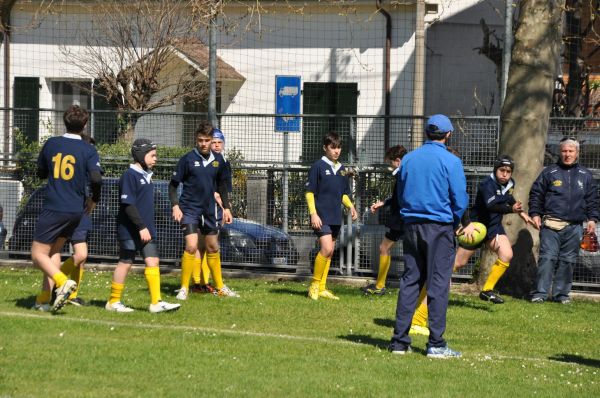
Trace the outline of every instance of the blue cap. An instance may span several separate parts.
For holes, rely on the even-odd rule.
[[[221,130],[217,128],[214,128],[213,131],[213,139],[218,139],[224,142],[225,142],[225,137]]]
[[[442,114],[437,114],[432,116],[427,120],[426,129],[426,133],[431,134],[442,134],[454,131],[454,129],[451,122],[448,117]]]

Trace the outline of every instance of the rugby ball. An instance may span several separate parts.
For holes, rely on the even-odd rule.
[[[467,238],[467,235],[462,234],[457,237],[460,246],[466,249],[472,249],[477,247],[483,242],[485,238],[487,233],[487,229],[484,224],[477,222],[472,222],[477,229],[472,236],[472,239]]]

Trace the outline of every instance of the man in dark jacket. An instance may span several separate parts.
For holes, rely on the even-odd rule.
[[[598,190],[591,172],[578,164],[579,144],[575,139],[566,138],[560,141],[560,157],[558,163],[545,168],[534,182],[529,195],[529,213],[535,225],[540,231],[540,244],[537,276],[531,300],[534,303],[542,303],[548,299],[553,279],[552,300],[565,304],[570,303],[569,295],[572,284],[573,267],[576,261],[583,230],[582,223],[587,221],[586,232],[595,231],[598,215]]]

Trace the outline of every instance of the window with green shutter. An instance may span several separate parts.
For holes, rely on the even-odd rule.
[[[15,110],[13,113],[13,128],[17,128],[23,133],[26,138],[32,142],[38,141],[39,137],[39,97],[40,87],[39,78],[35,77],[15,77],[13,91],[13,108],[30,108],[33,110]]]
[[[327,132],[334,131],[343,139],[341,161],[346,163],[350,157],[350,153],[355,151],[355,144],[351,137],[356,135],[350,131],[355,130],[355,118],[349,117],[341,117],[341,115],[352,116],[357,115],[358,83],[315,83],[305,82],[303,89],[303,112],[305,116],[302,126],[302,159],[304,163],[310,164],[323,156],[322,139]],[[309,115],[340,115],[340,117],[330,116],[316,116],[312,117]]]

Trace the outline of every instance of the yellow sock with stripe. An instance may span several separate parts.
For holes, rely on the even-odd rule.
[[[49,290],[42,290],[36,297],[35,303],[39,305],[40,304],[46,304],[50,303],[51,297],[51,291]]]
[[[112,283],[111,281],[111,295],[109,301],[110,304],[113,304],[117,302],[120,302],[121,300],[122,293],[124,289],[124,284],[117,283],[113,281]]]
[[[68,257],[62,264],[60,268],[60,271],[66,275],[68,275],[72,273],[75,268],[75,264],[74,259],[73,257]]]
[[[189,289],[189,286],[193,271],[194,267],[195,255],[191,254],[186,251],[183,252],[181,263],[181,288]]]
[[[331,258],[328,258],[326,262],[325,269],[324,267],[323,273],[319,282],[319,291],[321,291],[321,292],[326,290],[326,284],[330,266],[331,262]]]
[[[220,252],[216,251],[218,252],[212,253],[206,253],[207,265],[213,278],[215,286],[214,286],[217,290],[222,288],[224,285],[222,278],[221,265],[220,256]]]
[[[412,324],[424,327],[428,326],[427,325],[428,314],[427,299],[427,294],[426,287],[422,287],[418,300],[416,310],[412,320]]]
[[[493,290],[495,286],[498,281],[506,271],[509,265],[510,264],[499,259],[498,258],[493,265],[489,275],[486,281],[482,290],[484,291]]]
[[[71,300],[77,297],[80,285],[81,282],[83,277],[84,269],[83,265],[79,265],[72,270],[70,275],[70,279],[74,280],[77,284],[77,287],[75,291],[69,296],[69,300]]]
[[[195,285],[196,284],[200,284],[201,282],[201,263],[202,259],[195,256],[194,257],[194,263],[192,275],[192,279]]]
[[[387,255],[380,255],[379,262],[379,267],[377,279],[376,284],[376,289],[381,289],[385,287],[386,280],[387,276],[391,263],[391,256]]]
[[[312,281],[314,283],[320,283],[324,273],[324,271],[327,265],[327,258],[321,255],[320,251],[316,256],[314,262],[314,269]]]
[[[52,274],[52,279],[53,279],[57,288],[61,287],[68,279],[66,275],[60,271],[53,275]]]
[[[145,278],[147,282],[151,298],[151,304],[156,304],[161,301],[160,280],[160,272],[159,267],[146,267],[144,272]]]
[[[208,264],[207,256],[206,255],[202,257],[201,268],[201,272],[200,274],[201,278],[201,282],[200,283],[204,285],[208,285],[209,283],[210,274],[211,274]]]

